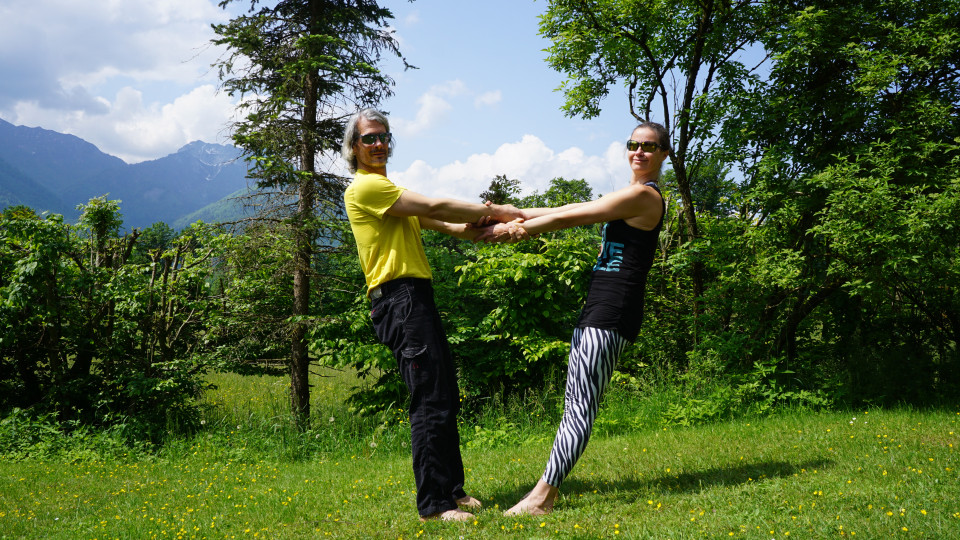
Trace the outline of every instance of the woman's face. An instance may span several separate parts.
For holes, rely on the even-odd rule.
[[[630,166],[635,175],[647,179],[654,179],[658,177],[663,161],[668,157],[668,152],[662,149],[658,149],[650,153],[642,151],[642,147],[627,153]],[[645,127],[635,129],[631,136],[631,140],[642,142],[650,142],[659,143],[656,133],[652,129]]]

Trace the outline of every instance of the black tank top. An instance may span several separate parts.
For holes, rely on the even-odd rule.
[[[592,272],[589,290],[577,326],[616,330],[625,338],[632,341],[638,336],[643,316],[646,277],[651,267],[663,222],[663,213],[657,225],[652,231],[645,231],[630,226],[622,219],[609,222],[604,225],[602,247]],[[660,191],[656,183],[649,181],[646,185]]]

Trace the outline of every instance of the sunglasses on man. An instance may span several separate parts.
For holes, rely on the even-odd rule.
[[[392,134],[388,132],[380,133],[368,134],[360,136],[361,142],[366,145],[371,145],[375,144],[378,139],[381,143],[385,144],[389,144],[392,138]]]
[[[637,141],[633,140],[627,140],[626,146],[629,151],[636,151],[637,149],[641,149],[647,153],[651,153],[659,149],[666,149],[657,143],[648,141],[642,142]]]

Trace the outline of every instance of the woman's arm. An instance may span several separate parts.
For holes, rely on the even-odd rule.
[[[533,213],[537,216],[519,223],[501,223],[494,226],[475,239],[479,241],[500,241],[509,240],[506,236],[521,227],[529,236],[566,228],[621,219],[630,219],[632,225],[645,230],[652,230],[660,220],[663,208],[661,195],[651,187],[642,185],[632,185],[606,195],[594,201],[558,207],[554,212]],[[530,210],[524,210],[530,216]]]
[[[527,216],[527,219],[531,219],[549,214],[567,211],[591,203],[587,202],[581,202],[579,203],[572,203],[557,207],[529,208],[522,209]]]

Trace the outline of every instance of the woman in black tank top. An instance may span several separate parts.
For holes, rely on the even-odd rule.
[[[593,201],[554,208],[525,209],[528,219],[522,222],[499,223],[489,228],[476,239],[491,242],[514,241],[545,232],[576,226],[605,222],[601,249],[591,275],[589,291],[572,339],[566,386],[564,412],[544,474],[532,491],[505,513],[509,515],[524,514],[540,515],[551,512],[562,482],[585,450],[603,391],[609,382],[620,354],[626,345],[637,337],[642,319],[646,278],[652,264],[665,211],[665,204],[657,185],[662,165],[669,155],[669,134],[662,125],[646,122],[635,128],[627,145],[627,156],[632,175],[627,186]]]

